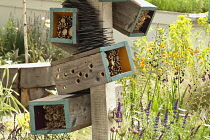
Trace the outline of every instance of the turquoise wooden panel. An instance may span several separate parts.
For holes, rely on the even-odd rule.
[[[50,8],[50,30],[49,41],[52,42],[64,43],[71,44],[77,44],[77,31],[76,33],[77,26],[76,28],[77,24],[77,12],[78,12],[77,8]],[[54,21],[54,14],[52,14],[56,12],[69,12],[73,13],[72,20],[72,37],[71,39],[55,38],[53,36],[53,30],[55,30],[54,27],[54,23],[57,21]]]
[[[34,134],[51,134],[62,133],[66,133],[71,132],[70,116],[69,101],[68,99],[62,99],[64,100],[52,101],[33,101],[29,102],[30,121],[30,125],[31,133]],[[40,107],[40,108],[44,106],[45,105],[64,105],[64,109],[65,119],[66,128],[64,129],[60,129],[46,130],[45,128],[39,129],[35,129],[37,128],[36,123],[37,120],[42,118],[44,114],[41,114],[40,112],[40,116],[36,116],[35,109],[36,107]],[[44,123],[43,121],[42,123]],[[39,112],[38,113],[39,115]]]

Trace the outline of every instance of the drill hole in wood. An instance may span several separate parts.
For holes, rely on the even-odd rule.
[[[101,77],[104,77],[105,75],[104,71],[103,73],[102,71],[100,74]]]
[[[64,90],[67,89],[65,85],[63,87]]]
[[[76,79],[75,83],[76,82],[78,84],[81,82],[80,79]]]
[[[80,78],[82,76],[82,72],[79,72],[78,75]]]
[[[91,64],[93,63],[89,64],[89,68],[93,68],[93,64]]]
[[[72,74],[74,74],[75,70],[74,72],[74,69],[71,69],[70,72]]]
[[[67,75],[67,73],[62,74],[64,75],[65,78]]]
[[[100,78],[98,77],[96,77],[96,81],[100,81]]]
[[[58,74],[55,76],[57,80],[58,78],[59,80],[59,74]]]
[[[85,75],[84,73],[84,77],[87,78],[90,76],[86,73]]]

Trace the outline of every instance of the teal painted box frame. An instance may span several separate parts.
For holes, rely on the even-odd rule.
[[[81,94],[81,92],[78,92],[78,94],[64,95],[54,95],[43,98],[42,98],[35,100],[29,102],[30,122],[31,135],[32,134],[50,134],[63,133],[67,133],[86,127],[91,125],[91,121],[90,102],[90,94]],[[45,109],[42,107],[47,105],[48,106],[64,105],[63,106],[65,118],[65,128],[47,128],[46,124],[44,123],[46,122],[45,115]],[[84,121],[83,117],[84,118],[86,119]]]
[[[132,55],[131,55],[130,49],[127,42],[126,41],[113,45],[112,46],[102,47],[100,48],[101,55],[103,62],[104,63],[105,73],[106,73],[106,75],[108,82],[111,82],[123,78],[123,77],[126,77],[135,74],[134,65],[132,60]],[[127,56],[126,56],[126,54],[124,54],[124,57],[122,56],[120,58],[122,60],[124,58],[125,59],[125,57],[127,57],[127,63],[125,63],[125,65],[123,67],[130,66],[128,68],[126,68],[127,70],[125,70],[125,72],[122,73],[122,74],[118,74],[118,75],[112,76],[110,75],[109,69],[106,68],[108,67],[108,64],[106,59],[106,54],[105,53],[106,51],[114,50],[114,49],[124,49],[124,53],[127,53]],[[121,65],[123,65],[123,61]],[[127,65],[127,64],[130,64],[130,65]],[[123,52],[123,51],[122,51]]]
[[[77,18],[78,9],[76,8],[50,8],[50,29],[49,42],[51,42],[55,45],[56,45],[61,48],[71,53],[76,50],[77,46],[76,47],[77,43],[77,24],[78,26],[77,20],[78,16]],[[72,38],[68,39],[63,38],[59,38],[57,37],[57,33],[58,29],[57,28],[59,20],[59,16],[60,17],[63,16],[71,16],[72,18],[72,28],[71,35],[72,33]]]
[[[150,27],[156,12],[157,8],[157,7],[143,0],[129,0],[131,1],[117,2],[113,2],[113,27],[120,32],[130,37],[145,36],[146,36]],[[139,29],[135,29],[137,25],[140,22],[142,22],[142,20],[140,20],[144,18],[142,25],[138,25],[140,26]],[[146,15],[148,16],[144,17],[146,11],[147,12]]]
[[[78,91],[96,86],[117,80],[124,77],[135,74],[134,65],[132,60],[132,56],[127,42],[122,42],[117,44],[109,46],[99,48],[85,52],[60,60],[52,62],[53,69],[53,73],[57,90],[58,90],[58,94],[66,94]],[[108,60],[107,58],[108,54],[115,51],[119,53],[112,59]],[[119,61],[113,61],[118,58]]]

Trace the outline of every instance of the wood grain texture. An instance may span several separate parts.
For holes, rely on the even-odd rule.
[[[143,0],[130,0],[132,1],[117,2],[113,2],[113,27],[117,30],[126,35],[131,37],[140,36],[146,36],[148,31],[154,16],[157,9],[157,7]],[[147,16],[141,16],[145,11],[146,10],[150,11],[148,13],[148,14],[150,18],[144,18]],[[135,28],[137,24],[142,26],[139,26],[138,30],[134,30],[138,28]],[[141,20],[141,25],[140,23]]]
[[[90,100],[90,94],[72,94],[70,95],[54,95],[39,99],[30,102],[29,105],[30,109],[31,125],[31,130],[32,134],[45,134],[50,133],[48,134],[59,133],[65,133],[74,131],[91,125],[91,121]],[[65,119],[66,128],[63,129],[59,128],[46,128],[46,125],[43,123],[46,122],[44,115],[45,115],[43,106],[44,106],[46,105],[50,106],[51,105],[55,106],[58,105],[64,105],[64,109]],[[42,123],[43,124],[38,123],[41,119]]]
[[[30,96],[29,92],[30,94],[29,89],[21,89],[21,103],[24,107],[28,108],[28,104],[31,99],[30,100]]]
[[[107,83],[107,79],[105,75],[104,65],[103,64],[100,53],[96,53],[96,54],[90,56],[84,57],[71,61],[54,66],[53,69],[54,77],[56,82],[56,86],[59,94],[62,95],[62,94],[66,94],[82,90],[95,86],[102,84]]]
[[[132,32],[132,28],[134,25],[132,24],[134,24],[136,19],[138,15],[138,13],[140,9],[140,7],[135,4],[131,2],[114,2],[113,5],[113,22],[114,28],[120,29],[124,30],[128,32]]]
[[[92,125],[92,134],[93,140],[109,140],[110,136],[110,128],[113,126],[114,122],[109,120],[108,117],[108,112],[111,107],[115,107],[116,105],[116,101],[115,86],[114,82],[110,82],[112,83],[109,83],[101,85],[91,88],[91,107]]]
[[[113,122],[108,119],[108,111],[111,106],[115,106],[116,104],[115,90],[115,86],[114,81],[110,83],[104,84],[94,87],[91,88],[91,107],[92,127],[92,139],[95,140],[110,140],[110,133],[109,129],[113,126]],[[99,11],[99,20],[104,21],[101,23],[101,27],[106,28],[110,28],[110,32],[112,32],[108,35],[113,38],[113,33],[112,35],[113,29],[112,9],[112,3],[110,2],[101,2],[94,0],[87,0],[91,5]]]
[[[25,68],[21,68],[20,71],[20,88],[27,88],[44,87],[51,86],[55,85],[54,79],[52,75],[53,75],[52,71],[52,67],[48,66],[44,67],[37,67]]]

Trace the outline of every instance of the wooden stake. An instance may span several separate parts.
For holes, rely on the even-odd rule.
[[[27,28],[26,13],[26,0],[23,0],[23,18],[24,32],[24,41],[25,55],[25,63],[28,63],[28,50],[27,35]]]
[[[109,120],[108,115],[109,109],[112,107],[116,107],[115,85],[115,84],[116,83],[113,82],[101,85],[91,88],[91,107],[92,127],[92,139],[95,140],[110,140],[110,128],[113,126],[114,122]],[[113,37],[112,31],[113,29],[112,18],[112,3],[110,2],[100,2],[97,0],[86,0],[95,8],[99,11],[99,20],[104,22],[101,22],[101,27],[104,28],[109,28],[110,34],[106,35],[111,38]]]

